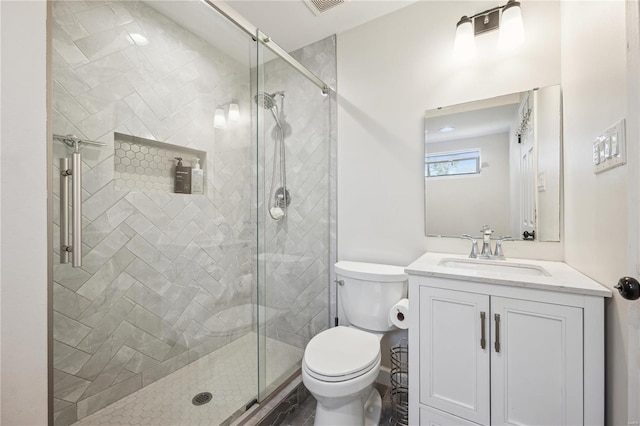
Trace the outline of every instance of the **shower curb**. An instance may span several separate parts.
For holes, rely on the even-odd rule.
[[[292,377],[289,382],[284,384],[277,390],[266,400],[259,404],[254,405],[246,412],[229,424],[229,426],[277,426],[281,424],[288,415],[302,405],[310,395],[309,391],[305,387],[302,382],[301,372],[299,369]]]

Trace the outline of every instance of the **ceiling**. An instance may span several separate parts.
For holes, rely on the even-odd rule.
[[[266,34],[286,51],[291,52],[332,35],[340,33],[399,9],[415,2],[415,0],[350,0],[325,12],[318,16],[314,15],[303,0],[229,0],[225,2],[213,0],[214,3],[224,3],[235,10],[254,26]],[[250,37],[217,12],[203,0],[183,0],[173,1],[143,0],[145,4],[157,10],[177,23],[210,43],[241,63],[250,65],[255,55],[253,51],[254,47]],[[265,60],[271,54],[266,49]]]
[[[314,15],[303,0],[229,0],[225,2],[256,27],[269,36],[286,51],[290,52],[334,34],[338,34],[400,9],[415,2],[417,0],[348,0],[344,3],[328,10],[318,16]]]

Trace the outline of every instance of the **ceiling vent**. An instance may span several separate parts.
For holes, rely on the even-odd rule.
[[[309,8],[316,16],[342,4],[346,3],[349,0],[304,0],[305,3]]]

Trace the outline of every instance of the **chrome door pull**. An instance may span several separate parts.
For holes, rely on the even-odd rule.
[[[482,349],[485,349],[486,345],[486,334],[485,327],[486,313],[484,312],[480,312],[481,324],[481,334],[480,345]]]
[[[60,158],[60,262],[64,264],[69,262],[69,253],[71,253],[72,266],[77,268],[82,266],[82,165],[81,154],[78,152],[73,152],[71,160],[71,168],[69,168],[69,158]],[[71,245],[69,245],[69,196],[68,191],[69,179],[71,179],[72,188],[71,193],[72,212],[71,215]]]
[[[499,314],[495,314],[494,319],[495,317],[495,332],[496,336],[495,343],[495,350],[498,354],[500,351],[500,316]]]
[[[72,249],[69,245],[69,234],[68,225],[69,221],[68,198],[68,186],[71,173],[69,169],[69,158],[60,158],[60,189],[59,193],[60,209],[60,263],[65,264],[69,262],[69,253]]]

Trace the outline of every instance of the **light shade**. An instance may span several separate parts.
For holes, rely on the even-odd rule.
[[[225,129],[226,127],[226,120],[224,115],[224,111],[222,108],[218,108],[215,110],[214,121],[214,128],[221,129]]]
[[[467,59],[475,56],[476,49],[475,48],[475,41],[472,21],[468,16],[463,16],[457,24],[454,46],[454,57],[457,59]]]
[[[239,121],[240,117],[239,106],[235,103],[231,103],[229,106],[228,118],[230,122],[235,122]]]
[[[502,12],[499,37],[499,48],[502,50],[508,51],[518,47],[524,42],[524,30],[522,17],[520,3],[514,0],[510,0],[504,7]]]

